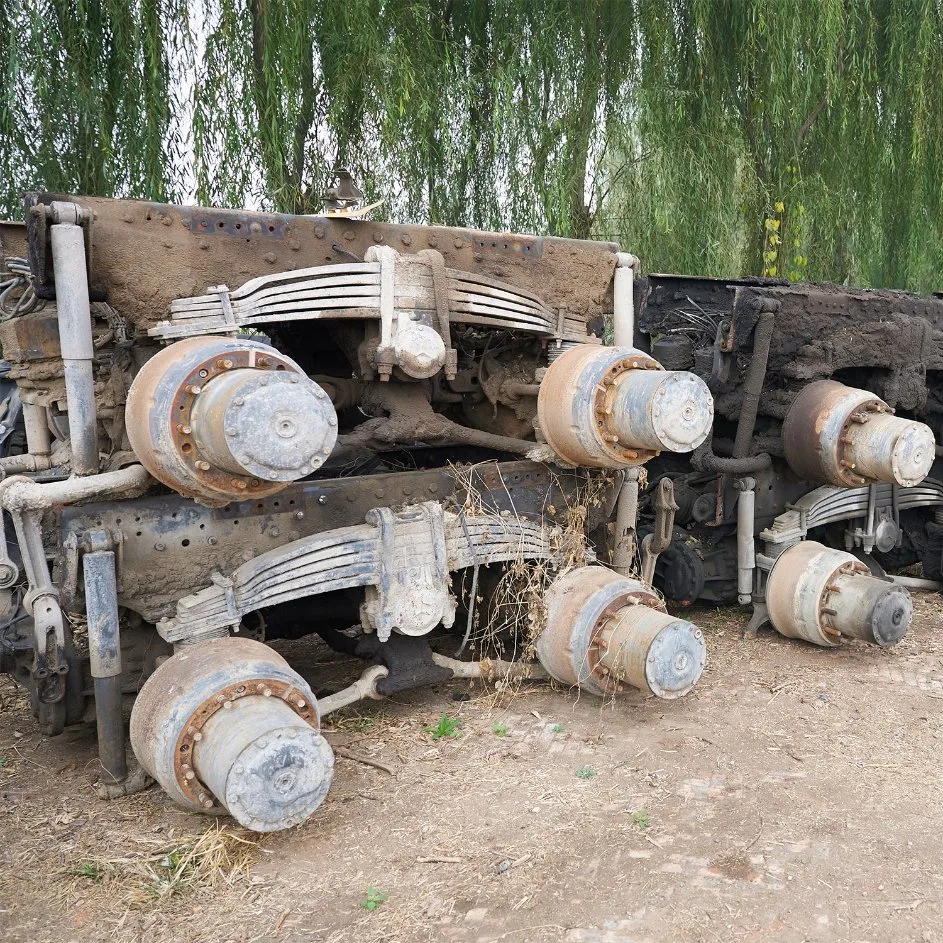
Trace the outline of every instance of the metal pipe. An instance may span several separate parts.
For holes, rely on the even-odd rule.
[[[628,253],[618,253],[616,257],[616,267],[614,272],[613,301],[613,323],[614,347],[634,347],[634,285],[635,269],[640,262],[636,257]]]
[[[27,440],[27,453],[0,458],[0,478],[18,473],[45,471],[53,467],[51,438],[46,407],[24,402],[22,406]]]
[[[922,578],[903,575],[890,575],[888,578],[896,584],[912,590],[924,591],[943,592],[943,582]]]
[[[154,483],[147,471],[140,465],[132,465],[119,470],[86,477],[42,484],[25,477],[15,476],[0,481],[0,506],[12,511],[43,510],[47,508],[67,505],[94,498],[102,500],[137,496]]]
[[[40,523],[41,515],[37,513],[20,512],[11,514],[24,567],[31,594],[34,599],[47,595],[57,596],[57,591],[50,575]]]
[[[746,605],[752,601],[754,574],[756,563],[754,533],[755,509],[755,491],[756,481],[752,478],[741,478],[736,481],[734,487],[739,493],[737,509],[737,560],[738,572],[737,583],[739,604]]]
[[[433,652],[432,659],[437,665],[451,669],[455,678],[472,679],[482,678],[488,680],[540,680],[548,678],[548,674],[539,664],[532,662],[512,662],[495,659],[466,662]]]
[[[535,397],[539,395],[540,386],[539,383],[530,383],[514,380],[508,380],[502,386],[502,392],[510,396],[525,397]]]
[[[48,457],[51,453],[51,436],[48,424],[46,407],[25,402],[22,404],[28,451],[33,456],[44,456]]]
[[[99,469],[96,407],[94,393],[93,364],[94,352],[92,336],[84,237],[82,227],[69,223],[59,223],[51,226],[51,240],[56,291],[60,344],[64,367],[73,470],[79,476],[94,475]]]
[[[378,691],[376,686],[378,681],[389,674],[389,669],[382,665],[371,665],[353,684],[327,697],[318,700],[318,710],[321,718],[331,713],[364,699],[380,700],[383,696]]]
[[[114,551],[100,550],[83,555],[90,665],[94,688],[99,758],[105,773],[115,782],[126,780],[128,772],[122,711],[121,678],[122,673],[115,561]]]
[[[446,418],[442,417],[440,423],[445,439],[452,442],[512,453],[525,455],[537,447],[536,442],[501,435],[467,427]]]
[[[612,569],[621,575],[627,576],[633,571],[637,549],[636,542],[639,489],[639,468],[630,468],[625,471],[616,506],[615,528]]]
[[[8,456],[0,459],[0,478],[7,476],[20,474],[24,472],[34,472],[45,471],[53,467],[51,456],[34,455],[30,453],[25,453],[20,455]]]

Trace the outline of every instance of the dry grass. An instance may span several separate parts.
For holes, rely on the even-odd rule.
[[[554,525],[544,525],[554,556],[553,560],[532,560],[521,556],[502,565],[500,575],[486,594],[477,592],[474,601],[470,599],[472,580],[468,570],[463,576],[459,591],[467,607],[473,606],[473,624],[468,646],[482,658],[495,657],[507,660],[532,660],[535,656],[536,640],[546,621],[544,601],[546,591],[552,581],[572,567],[583,565],[590,559],[585,528],[590,511],[601,506],[605,495],[612,485],[612,476],[604,472],[588,475],[583,484],[568,495],[563,483],[554,475],[557,493],[565,503],[561,508],[549,503],[550,491],[543,511],[545,520],[555,521]],[[494,512],[475,485],[476,466],[453,466],[449,469],[457,484],[456,491],[465,495],[460,510],[467,518]],[[501,514],[509,520],[521,520],[515,509]],[[509,490],[504,486],[512,509],[514,505]]]
[[[112,902],[119,897],[127,907],[145,908],[152,905],[163,905],[169,898],[187,896],[199,891],[224,885],[231,888],[248,875],[258,856],[259,837],[243,830],[223,826],[217,823],[201,834],[185,836],[172,844],[156,841],[147,843],[148,849],[118,857],[92,857],[81,860],[65,871],[72,880],[66,893],[70,895],[81,885],[100,885]]]

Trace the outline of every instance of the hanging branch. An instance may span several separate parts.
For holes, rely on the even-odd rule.
[[[114,0],[8,0],[0,5],[0,201],[4,214],[18,213],[19,190],[33,187],[159,199],[175,198],[303,212],[316,210],[322,179],[336,161],[347,164],[386,217],[621,240],[652,267],[728,276],[757,270],[766,220],[773,211],[781,224],[778,266],[810,278],[933,289],[940,287],[943,256],[943,11],[938,0],[889,5],[883,0],[801,0],[721,4],[684,0],[495,0],[465,4],[448,0]]]

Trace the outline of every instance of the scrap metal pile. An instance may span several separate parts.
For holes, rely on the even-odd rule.
[[[128,770],[123,709],[133,700],[129,737],[136,760],[182,807],[228,813],[259,832],[285,828],[310,817],[329,791],[334,757],[319,728],[321,717],[350,703],[456,677],[549,678],[604,698],[634,687],[661,698],[680,698],[696,684],[705,664],[706,642],[696,625],[667,611],[664,599],[752,603],[753,631],[767,618],[781,634],[831,646],[847,636],[889,646],[905,635],[913,614],[907,590],[883,571],[919,562],[931,580],[941,576],[943,484],[931,472],[940,431],[943,300],[768,281],[736,282],[635,275],[637,260],[611,244],[368,222],[344,216],[296,217],[32,193],[24,224],[0,224],[0,340],[4,353],[0,502],[7,537],[0,560],[0,667],[24,685],[47,735],[84,720],[97,722],[103,790],[117,796],[147,782]],[[276,651],[279,641],[313,635],[368,664],[358,682],[322,696]],[[492,618],[510,585],[523,602],[517,619]]]

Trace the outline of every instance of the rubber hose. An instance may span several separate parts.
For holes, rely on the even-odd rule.
[[[754,349],[744,386],[744,395],[732,455],[736,459],[747,457],[751,444],[764,382],[766,375],[775,317],[773,311],[765,310],[760,313],[754,334]]]
[[[720,457],[713,453],[711,438],[692,453],[691,464],[699,470],[738,475],[752,474],[770,467],[772,461],[769,454],[763,453],[753,456],[747,455],[752,439],[767,368],[775,317],[773,310],[765,310],[760,313],[754,335],[754,352],[744,385],[744,396],[736,433],[732,457]]]

